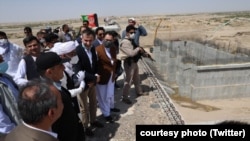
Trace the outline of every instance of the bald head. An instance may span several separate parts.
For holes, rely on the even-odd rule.
[[[57,108],[58,105],[57,100],[57,95],[52,92],[51,87],[54,87],[51,81],[47,80],[36,79],[38,80],[33,80],[27,83],[27,85],[22,88],[19,95],[18,104],[18,108],[21,116],[25,123],[30,124],[36,124],[42,121],[44,117],[48,116],[48,111],[52,108]]]

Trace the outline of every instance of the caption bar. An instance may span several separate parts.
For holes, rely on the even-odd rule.
[[[139,140],[138,141],[150,138],[154,139],[154,138],[158,140],[159,139],[166,140],[166,139],[170,140],[174,140],[178,139],[178,140],[199,139],[229,139],[235,139],[238,141],[245,141],[250,140],[250,126],[248,125],[136,125],[136,140]]]

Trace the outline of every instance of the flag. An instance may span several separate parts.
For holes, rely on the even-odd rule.
[[[87,21],[85,20],[89,21],[89,27],[92,27],[90,28],[94,27],[98,27],[99,26],[98,22],[98,18],[96,13],[92,14],[86,15],[81,15],[82,19],[82,21]]]

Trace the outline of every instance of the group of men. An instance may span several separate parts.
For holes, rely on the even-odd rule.
[[[125,78],[122,99],[123,103],[130,104],[133,102],[129,99],[129,90],[132,83],[135,85],[137,96],[148,94],[143,92],[140,85],[139,71],[137,63],[141,57],[147,55],[139,45],[139,36],[147,36],[146,29],[132,18],[128,19],[129,24],[124,32],[122,32],[122,39],[119,44],[119,34],[112,31],[105,31],[103,27],[98,27],[95,32],[85,24],[89,22],[84,21],[83,23],[86,28],[81,31],[80,42],[74,41],[68,33],[69,31],[68,25],[63,25],[62,30],[58,35],[58,42],[54,41],[50,48],[45,51],[41,49],[42,42],[32,34],[32,30],[28,28],[23,29],[26,36],[23,40],[25,49],[9,42],[6,34],[0,31],[0,82],[1,88],[4,93],[0,93],[0,118],[3,122],[0,123],[0,134],[4,140],[30,140],[35,139],[40,140],[81,141],[85,140],[85,135],[93,136],[92,126],[100,128],[105,127],[96,117],[97,107],[97,103],[106,121],[111,123],[114,122],[111,112],[120,112],[120,109],[114,107],[114,90],[116,79],[118,78],[117,67],[123,61],[124,61]],[[117,56],[121,50],[127,54],[126,60],[119,60]],[[81,119],[77,114],[81,112]]]

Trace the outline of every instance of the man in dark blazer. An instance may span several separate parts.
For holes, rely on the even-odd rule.
[[[78,105],[74,105],[69,91],[63,87],[62,88],[60,80],[63,78],[64,68],[65,70],[63,63],[70,60],[65,58],[63,59],[54,52],[45,52],[40,55],[37,59],[36,64],[38,71],[43,78],[52,79],[53,83],[57,88],[60,91],[64,107],[61,117],[54,123],[52,127],[52,131],[56,132],[58,135],[58,139],[61,141],[81,141],[85,140],[85,133],[80,119],[76,110],[75,106],[79,106]]]
[[[92,43],[95,37],[95,33],[91,29],[87,29],[83,31],[82,36],[82,44],[79,45],[76,49],[77,55],[79,59],[78,63],[74,66],[75,72],[81,71],[85,71],[85,76],[84,80],[86,85],[84,91],[79,95],[77,95],[80,107],[80,111],[82,115],[82,121],[84,128],[85,126],[86,135],[91,136],[95,135],[94,134],[91,128],[92,127],[103,127],[103,124],[102,124],[96,120],[97,104],[96,94],[96,90],[95,85],[99,82],[100,78],[100,77],[97,73],[97,66],[96,68],[97,58],[95,50],[95,49],[92,45]]]
[[[100,46],[98,45],[102,44],[104,37],[105,29],[102,27],[97,27],[95,31],[96,37],[97,38],[93,41],[92,45],[95,47]]]
[[[54,122],[61,116],[63,109],[63,105],[61,95],[60,93],[51,81],[45,80],[34,80],[30,81],[21,89],[18,101],[18,108],[21,116],[23,120],[23,124],[20,124],[5,137],[4,141],[35,141],[33,140],[40,141],[59,141],[57,138],[57,134],[51,131],[51,127]]]

